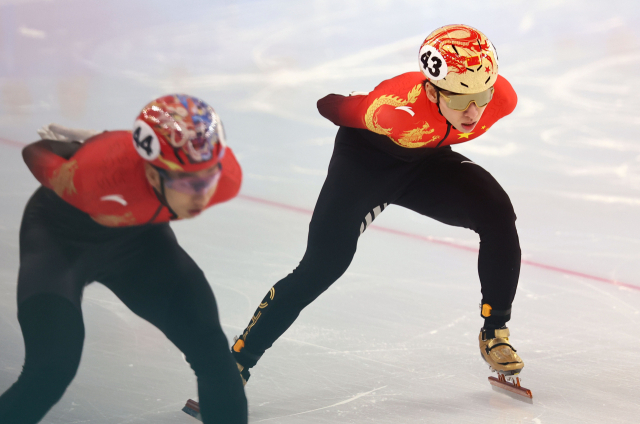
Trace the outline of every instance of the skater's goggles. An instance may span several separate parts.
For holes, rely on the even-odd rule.
[[[217,164],[217,165],[203,173],[181,175],[177,176],[169,174],[169,172],[161,168],[154,167],[163,179],[165,187],[187,194],[204,194],[214,187],[218,182],[220,178],[222,169],[221,164]]]
[[[459,111],[463,111],[467,110],[471,103],[475,103],[477,107],[485,107],[492,99],[494,91],[493,86],[488,89],[479,93],[467,94],[446,94],[439,90],[438,89],[440,96],[444,99],[447,106],[451,109]]]

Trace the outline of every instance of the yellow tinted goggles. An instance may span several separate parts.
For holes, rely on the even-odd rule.
[[[479,107],[485,107],[491,100],[495,89],[491,87],[488,89],[479,93],[467,94],[445,94],[440,90],[440,96],[443,97],[448,107],[454,110],[461,111],[467,110],[471,103],[475,103]]]

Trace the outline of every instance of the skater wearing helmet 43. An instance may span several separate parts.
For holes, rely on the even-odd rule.
[[[302,310],[327,289],[346,271],[355,253],[358,240],[375,218],[390,204],[399,205],[449,225],[469,228],[478,233],[480,237],[478,269],[482,295],[480,313],[485,322],[478,337],[481,355],[491,368],[502,376],[497,384],[519,391],[519,382],[510,385],[503,376],[516,376],[525,365],[511,344],[506,326],[518,283],[521,255],[515,223],[516,217],[508,195],[488,172],[469,159],[453,151],[451,145],[471,141],[488,131],[493,124],[513,111],[517,102],[516,94],[508,81],[498,74],[498,56],[494,47],[483,33],[466,25],[449,25],[433,31],[420,46],[418,60],[421,72],[409,72],[384,81],[368,93],[355,92],[348,96],[331,94],[318,101],[319,113],[339,127],[327,177],[321,191],[310,223],[307,250],[298,267],[269,291],[233,347],[233,353],[246,383],[250,370],[278,337],[292,324]]]
[[[46,138],[24,148],[23,156],[30,170],[42,185],[31,198],[26,207],[20,232],[20,266],[18,280],[18,316],[25,342],[25,362],[20,377],[0,398],[0,423],[37,423],[61,397],[74,377],[80,361],[84,337],[81,301],[84,285],[96,280],[110,289],[136,314],[158,327],[182,352],[196,374],[203,422],[247,424],[247,405],[240,376],[220,324],[214,295],[202,271],[177,242],[168,221],[194,217],[207,208],[235,197],[241,185],[241,169],[230,148],[226,146],[221,122],[214,110],[202,100],[186,95],[169,95],[157,99],[145,106],[135,121],[133,131],[107,131],[94,135],[81,130],[72,130],[53,125],[39,131]],[[84,144],[72,141],[87,138]]]

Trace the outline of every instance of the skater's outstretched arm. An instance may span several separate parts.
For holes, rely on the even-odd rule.
[[[330,94],[317,101],[317,107],[321,115],[336,125],[354,128],[367,129],[366,120],[366,115],[369,108],[381,91],[387,89],[389,85],[393,85],[395,78],[381,82],[371,93],[357,92],[352,92],[349,96],[345,96],[337,94]]]
[[[31,152],[39,149],[43,149],[66,159],[70,159],[82,145],[82,143],[77,141],[60,141],[48,139],[43,139],[26,146],[23,150],[23,157]]]
[[[335,94],[330,94],[317,101],[317,106],[320,114],[327,119],[336,125],[341,126],[345,126],[353,128],[366,128],[361,117],[364,114],[360,112],[363,108],[366,112],[367,102],[367,95],[346,96]]]
[[[80,142],[67,142],[45,139],[30,144],[25,147],[22,152],[23,158],[27,166],[39,182],[45,186],[51,188],[48,180],[53,170],[57,169],[72,157],[82,145]]]

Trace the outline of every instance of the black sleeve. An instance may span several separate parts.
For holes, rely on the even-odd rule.
[[[45,139],[37,142],[40,146],[65,159],[70,159],[82,145],[82,143],[75,141],[67,142],[69,141],[61,141]]]

